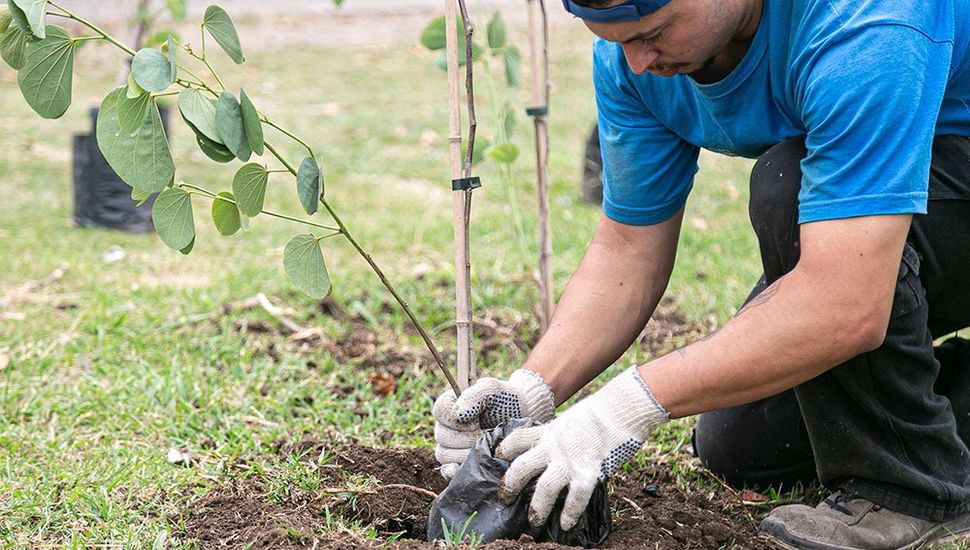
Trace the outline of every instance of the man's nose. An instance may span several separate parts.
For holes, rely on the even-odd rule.
[[[624,44],[622,47],[628,64],[633,72],[638,75],[646,72],[648,68],[660,55],[659,51],[649,46],[642,44]]]

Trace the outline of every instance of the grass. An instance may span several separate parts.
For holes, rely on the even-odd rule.
[[[310,476],[271,451],[275,440],[335,436],[381,445],[433,445],[430,405],[443,385],[434,374],[409,370],[389,397],[374,394],[366,375],[318,350],[282,345],[272,354],[264,341],[233,330],[234,320],[262,318],[255,312],[220,317],[216,326],[178,327],[184,318],[219,311],[222,304],[263,292],[338,337],[346,327],[312,314],[315,303],[292,289],[282,270],[281,247],[303,227],[273,220],[255,219],[249,233],[229,239],[219,237],[208,220],[208,204],[196,203],[198,243],[188,258],[165,249],[157,237],[71,227],[70,133],[88,130],[87,108],[110,90],[119,62],[113,50],[90,46],[81,51],[74,107],[62,121],[42,121],[27,110],[9,68],[0,69],[0,174],[0,296],[51,273],[62,261],[71,265],[63,280],[0,309],[0,353],[9,353],[11,363],[0,372],[0,547],[187,547],[168,519],[224,479],[268,471],[292,484],[313,484]],[[388,50],[297,49],[250,53],[245,69],[220,64],[225,81],[244,85],[258,107],[322,150],[328,195],[365,247],[370,250],[427,324],[447,333],[451,317],[451,198],[448,184],[445,82],[431,54],[407,44]],[[705,155],[686,219],[679,257],[669,292],[690,319],[712,314],[722,321],[734,310],[758,276],[757,254],[745,214],[748,161]],[[555,94],[551,109],[551,167],[556,286],[560,291],[579,262],[599,212],[579,200],[578,181],[583,141],[594,118],[586,31],[572,26],[553,32]],[[528,314],[537,295],[531,281],[533,242],[519,251],[507,201],[495,166],[480,169],[486,187],[477,192],[472,225],[474,304],[478,310]],[[418,346],[399,310],[384,311],[388,296],[347,243],[334,239],[324,242],[338,302],[371,314],[386,335],[378,344]],[[172,141],[182,179],[217,190],[229,189],[233,170],[204,161],[183,125],[174,116]],[[515,194],[528,228],[534,227],[531,154],[524,153],[515,166]],[[298,215],[292,181],[274,176],[266,202],[272,209]],[[479,366],[483,372],[500,376],[514,369],[525,357],[509,351],[500,362]],[[165,455],[171,447],[190,449],[200,460],[192,469],[169,464]],[[521,119],[515,139],[523,152],[531,151],[531,126]],[[107,264],[102,257],[114,245],[125,249],[125,259]],[[481,121],[487,136],[496,125],[485,113]],[[513,92],[519,106],[528,103],[525,90]],[[283,149],[296,161],[300,150],[287,143]]]

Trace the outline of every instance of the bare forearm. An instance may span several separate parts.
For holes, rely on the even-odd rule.
[[[603,219],[581,265],[570,281],[558,305],[550,327],[527,360],[525,368],[538,372],[554,391],[557,403],[562,403],[622,355],[641,330],[662,296],[670,275],[682,213],[652,228],[620,228],[613,222]],[[641,233],[637,237],[651,243],[645,247],[641,241],[629,247],[627,231]]]
[[[872,252],[872,247],[847,250],[834,261],[808,261],[771,286],[744,308],[719,331],[700,341],[640,367],[640,373],[657,398],[673,417],[680,417],[751,402],[777,393],[813,378],[844,361],[879,345],[888,322],[900,253],[908,218],[894,220],[887,217],[877,221],[893,232]],[[826,235],[816,227],[813,234],[824,245],[839,239],[838,234]],[[874,267],[865,266],[871,260]]]

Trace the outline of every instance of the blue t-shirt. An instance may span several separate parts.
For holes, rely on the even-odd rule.
[[[626,224],[649,225],[668,219],[683,206],[692,186],[700,148],[738,156],[757,157],[772,146],[792,137],[805,136],[808,154],[802,162],[803,177],[800,198],[800,223],[867,215],[925,213],[933,135],[970,135],[970,0],[765,0],[763,16],[750,48],[738,66],[720,82],[702,86],[687,76],[633,75],[618,44],[597,40],[594,45],[594,75],[604,167],[604,212],[612,219]]]

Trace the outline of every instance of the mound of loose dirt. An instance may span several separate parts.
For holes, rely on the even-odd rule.
[[[294,499],[282,506],[270,501],[262,479],[238,480],[214,489],[183,514],[186,538],[197,540],[200,549],[227,548],[231,549],[260,548],[300,549],[387,548],[405,550],[439,549],[437,544],[423,541],[432,496],[444,488],[432,453],[425,449],[377,449],[348,444],[339,449],[330,465],[320,468],[321,490],[316,494]],[[702,550],[730,547],[751,550],[767,548],[756,536],[756,526],[736,497],[728,493],[703,494],[682,492],[668,473],[649,469],[634,473],[622,473],[613,480],[614,531],[603,549]],[[348,531],[324,533],[327,514],[372,526],[385,538],[364,539]],[[562,550],[567,546],[523,540],[495,542],[481,547],[490,550]],[[280,452],[314,462],[325,447],[319,442],[305,441],[280,447]],[[376,478],[380,483],[360,483],[361,475]],[[401,538],[388,544],[391,535]]]

